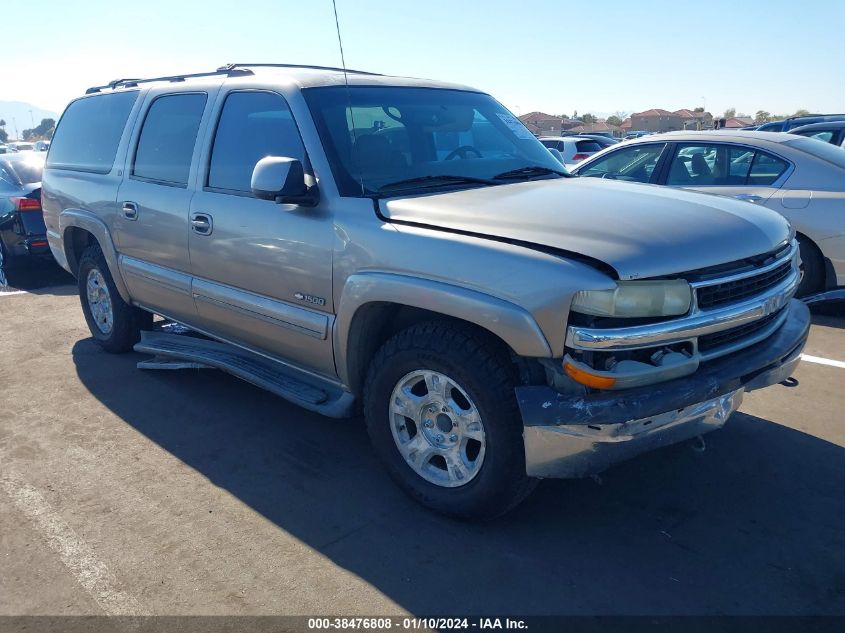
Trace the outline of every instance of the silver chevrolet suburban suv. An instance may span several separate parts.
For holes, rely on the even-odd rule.
[[[43,205],[50,247],[57,261],[77,277],[83,312],[95,340],[108,352],[139,351],[228,371],[308,409],[339,418],[363,414],[373,447],[399,485],[422,504],[456,517],[487,518],[503,514],[526,496],[538,478],[587,476],[648,450],[700,436],[723,425],[748,391],[784,381],[797,365],[809,328],[809,310],[792,297],[800,278],[798,251],[789,223],[773,212],[730,199],[638,184],[571,177],[520,121],[489,95],[464,86],[327,68],[269,64],[231,64],[213,72],[142,80],[122,80],[91,89],[68,106],[58,126],[43,177]],[[153,313],[190,328],[190,336],[167,334],[153,327]]]

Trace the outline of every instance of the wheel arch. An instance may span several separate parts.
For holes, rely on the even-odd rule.
[[[93,244],[99,245],[111,273],[116,288],[124,301],[131,302],[129,293],[118,266],[118,255],[110,232],[106,224],[98,217],[90,213],[79,210],[64,210],[60,216],[60,223],[62,238],[62,244],[69,271],[76,276],[81,255],[85,248]]]
[[[507,350],[518,356],[531,357],[552,357],[551,348],[532,315],[522,308],[504,300],[476,291],[441,282],[390,273],[361,273],[350,276],[342,292],[333,334],[336,366],[340,379],[356,393],[360,393],[369,363],[380,346],[391,336],[399,330],[419,322],[440,319],[459,323],[479,330],[491,336]]]

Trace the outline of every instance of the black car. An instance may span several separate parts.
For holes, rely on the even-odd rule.
[[[845,147],[845,120],[841,121],[832,121],[816,123],[808,125],[804,125],[790,130],[789,133],[796,134],[813,138],[841,147]]]
[[[5,272],[9,267],[36,259],[48,260],[52,258],[46,236],[46,230],[41,207],[41,180],[44,163],[44,153],[25,152],[0,155],[0,284],[5,283]]]

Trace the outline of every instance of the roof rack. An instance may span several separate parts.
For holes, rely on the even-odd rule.
[[[207,77],[220,75],[235,76],[243,76],[255,74],[247,68],[237,68],[231,65],[228,65],[211,72],[167,76],[141,79],[133,78],[124,78],[115,80],[105,85],[92,87],[87,89],[85,94],[93,94],[108,89],[135,87],[141,83],[157,82],[162,81],[179,82],[194,78]]]
[[[105,85],[88,88],[85,94],[92,94],[108,89],[135,87],[141,83],[146,83],[163,81],[178,82],[188,79],[221,75],[226,75],[230,77],[239,76],[246,76],[254,74],[249,67],[262,67],[321,70],[329,71],[344,72],[351,74],[378,76],[379,73],[333,67],[310,65],[271,63],[231,63],[220,67],[211,72],[177,75],[142,79],[138,78],[123,78],[112,81]]]
[[[258,67],[290,68],[293,69],[307,69],[343,72],[350,74],[380,76],[379,73],[370,72],[358,70],[324,66],[295,64],[271,63],[231,63],[219,68],[218,71],[241,68]]]

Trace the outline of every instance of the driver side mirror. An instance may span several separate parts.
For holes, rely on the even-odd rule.
[[[258,199],[271,200],[279,204],[295,204],[303,206],[315,206],[319,200],[319,196],[316,186],[310,186],[306,183],[304,170],[301,161],[293,158],[268,156],[258,161],[252,173],[251,184],[251,191]]]

